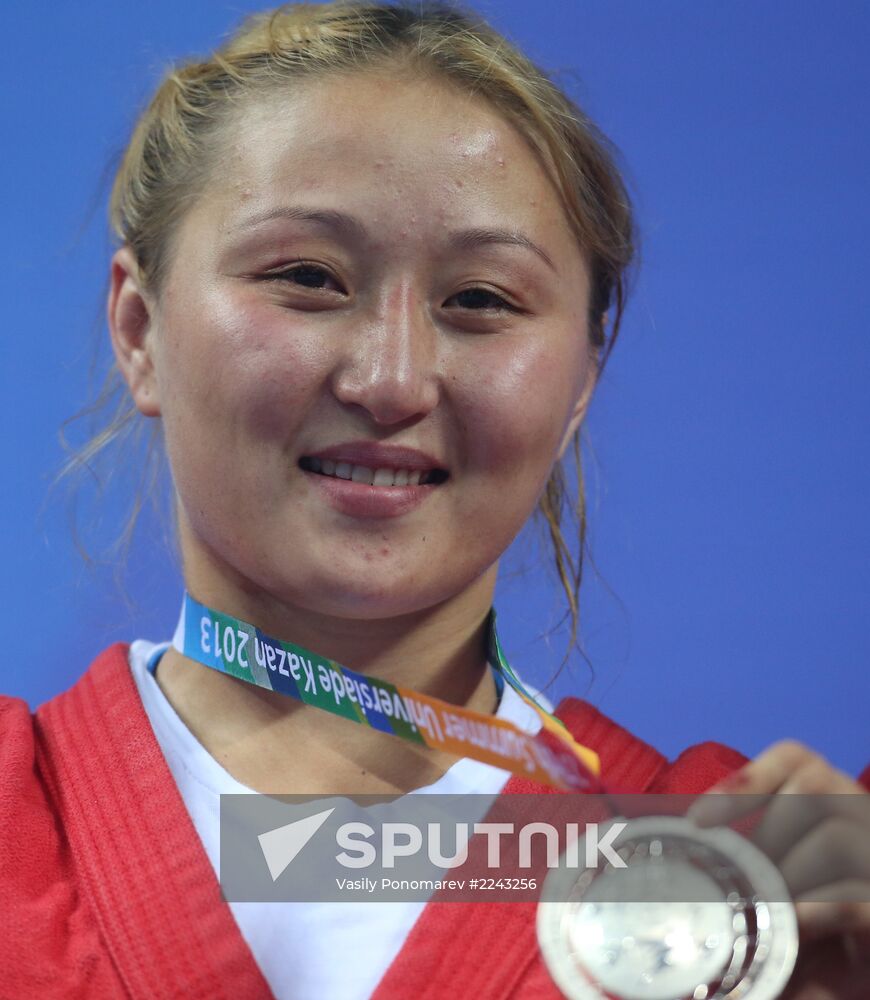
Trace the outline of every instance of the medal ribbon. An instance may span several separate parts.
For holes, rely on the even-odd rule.
[[[176,651],[202,664],[265,689],[275,691],[350,720],[424,746],[475,759],[565,791],[600,792],[598,754],[576,742],[562,722],[539,706],[524,689],[507,661],[497,636],[494,609],[490,611],[488,621],[488,658],[493,668],[541,718],[543,728],[534,737],[505,720],[473,711],[355,671],[297,645],[265,635],[258,627],[201,604],[185,592],[182,617],[172,643]]]

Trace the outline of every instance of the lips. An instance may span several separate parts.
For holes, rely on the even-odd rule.
[[[421,451],[403,446],[387,445],[376,442],[357,441],[328,447],[301,457],[298,466],[306,472],[375,487],[410,487],[426,485],[438,485],[449,479],[449,472],[437,459]]]
[[[378,468],[374,469],[367,466],[311,457],[303,457],[298,464],[303,470],[326,476],[377,487],[437,485],[445,481],[448,475],[446,471],[441,469],[433,469],[424,471],[407,469]]]

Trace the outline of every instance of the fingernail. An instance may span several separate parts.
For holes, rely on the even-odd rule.
[[[719,782],[709,790],[708,794],[718,794],[737,791],[746,788],[750,783],[751,779],[745,767],[743,767],[733,772]]]

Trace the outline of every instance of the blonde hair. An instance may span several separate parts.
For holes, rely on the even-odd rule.
[[[486,101],[520,132],[537,153],[561,197],[569,223],[588,261],[591,283],[589,318],[590,343],[600,372],[615,342],[625,305],[627,273],[635,249],[631,205],[609,143],[577,105],[547,75],[477,15],[452,5],[404,0],[392,4],[339,0],[322,4],[290,4],[246,18],[232,36],[208,58],[179,65],[168,72],[136,125],[113,184],[109,218],[116,238],[134,252],[145,285],[156,297],[171,258],[173,237],[186,210],[206,182],[226,128],[243,99],[271,92],[297,80],[381,68],[435,75]],[[537,504],[553,547],[556,570],[566,594],[571,618],[571,645],[577,644],[579,590],[587,547],[585,493],[578,432],[574,442],[578,495],[574,514],[580,543],[575,557],[561,526],[570,495],[562,462],[557,463]],[[67,462],[66,469],[86,467],[103,448],[140,424],[131,399],[125,396],[108,425]],[[115,367],[92,411],[124,390]],[[142,500],[139,496],[125,533],[128,539]],[[159,435],[151,434],[149,462]]]

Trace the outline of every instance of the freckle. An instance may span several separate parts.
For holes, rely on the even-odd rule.
[[[464,183],[461,179],[456,181],[456,185],[459,189],[460,188],[464,187]]]

